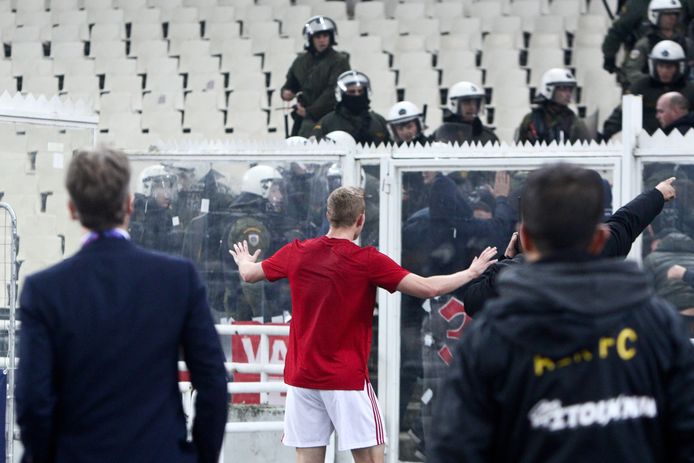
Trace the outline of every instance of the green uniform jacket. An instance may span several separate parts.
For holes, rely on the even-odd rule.
[[[301,102],[306,109],[307,115],[303,120],[299,132],[300,136],[309,137],[313,126],[318,120],[333,109],[336,103],[334,95],[337,78],[342,73],[350,69],[348,54],[329,49],[317,55],[310,52],[304,52],[295,59],[287,74],[285,83],[282,88],[290,90],[295,93],[302,92]]]
[[[630,86],[641,79],[649,75],[648,58],[651,49],[659,42],[666,39],[661,36],[655,28],[652,28],[651,32],[638,40],[632,49],[626,56],[622,68],[627,85]],[[670,39],[680,44],[686,53],[688,64],[691,66],[694,62],[694,42],[683,34],[677,34]]]
[[[540,104],[524,117],[518,129],[517,138],[516,142],[529,142],[534,143],[543,141],[550,144],[553,141],[560,142],[561,140],[573,142],[580,141],[589,141],[591,138],[585,125],[575,113],[570,108],[549,102],[544,102]]]
[[[492,129],[483,125],[477,117],[474,123],[460,122],[444,122],[432,135],[432,141],[443,142],[457,143],[461,144],[465,142],[472,143],[478,142],[484,145],[488,143],[499,143],[498,138]]]
[[[602,45],[602,50],[605,57],[615,57],[621,45],[625,44],[628,51],[633,45],[646,31],[642,26],[642,22],[647,19],[647,11],[650,0],[628,0],[620,12],[619,16],[613,23],[606,35]],[[694,0],[682,0],[683,12],[683,24],[687,25],[694,16]]]
[[[385,119],[380,115],[372,111],[365,112],[358,115],[353,114],[338,104],[336,109],[321,118],[319,122],[315,125],[311,134],[317,138],[320,139],[332,131],[343,131],[348,133],[354,138],[357,143],[370,143],[377,144],[390,142],[390,136]],[[370,121],[367,128],[365,119],[368,115]]]
[[[643,262],[644,270],[651,278],[656,294],[671,303],[679,310],[694,307],[694,289],[683,281],[668,279],[667,272],[670,267],[676,264],[684,266],[688,268],[694,266],[694,241],[687,235],[680,233],[672,233],[663,238],[656,251],[648,255]]]
[[[689,100],[690,107],[694,106],[694,83],[690,83],[684,77],[671,84],[664,84],[648,76],[638,81],[625,92],[628,94],[641,95],[643,108],[643,128],[650,134],[656,131],[659,126],[655,117],[657,100],[662,95],[668,92],[675,91],[680,93]],[[603,127],[603,138],[608,139],[622,130],[622,109],[620,104],[613,111],[607,120],[605,120]]]

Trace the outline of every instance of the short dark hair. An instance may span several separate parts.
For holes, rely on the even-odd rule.
[[[101,231],[121,225],[126,217],[126,202],[128,197],[130,177],[131,173],[128,158],[123,152],[104,147],[100,147],[92,151],[86,150],[79,150],[74,153],[67,171],[66,182],[66,187],[79,216],[80,223],[85,227],[94,231]]]
[[[596,171],[569,164],[561,163],[546,166],[530,173],[526,181],[521,199],[521,220],[540,253],[545,254],[572,248],[583,248],[589,245],[597,226],[603,216],[603,186],[601,177]]]
[[[344,186],[336,189],[329,195],[327,203],[327,216],[331,226],[338,228],[350,227],[355,224],[360,215],[365,212],[365,206],[364,191],[360,188],[349,186]]]

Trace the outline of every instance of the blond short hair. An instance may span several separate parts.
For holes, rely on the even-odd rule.
[[[349,227],[355,224],[360,215],[365,212],[365,207],[364,192],[362,188],[348,186],[344,186],[338,188],[332,192],[328,198],[327,205],[327,216],[331,226],[335,228],[342,228]]]

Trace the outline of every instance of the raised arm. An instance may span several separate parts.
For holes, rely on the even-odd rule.
[[[403,278],[397,287],[397,290],[406,294],[423,299],[447,294],[481,275],[489,266],[497,261],[494,257],[497,251],[495,247],[487,247],[480,255],[479,257],[475,257],[472,263],[468,269],[447,275],[439,275],[428,277],[423,277],[412,273]]]
[[[241,277],[244,282],[253,283],[266,279],[261,263],[256,262],[260,252],[259,248],[255,253],[251,255],[248,249],[248,245],[246,239],[245,241],[234,244],[232,249],[229,252],[238,266]]]

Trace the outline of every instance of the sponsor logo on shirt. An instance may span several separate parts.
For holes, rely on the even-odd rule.
[[[552,432],[587,427],[596,425],[605,426],[614,422],[645,418],[655,418],[657,414],[657,406],[654,398],[646,396],[621,396],[597,401],[591,401],[567,406],[563,406],[561,400],[557,399],[552,400],[542,399],[530,410],[528,416],[532,429],[542,429]]]

